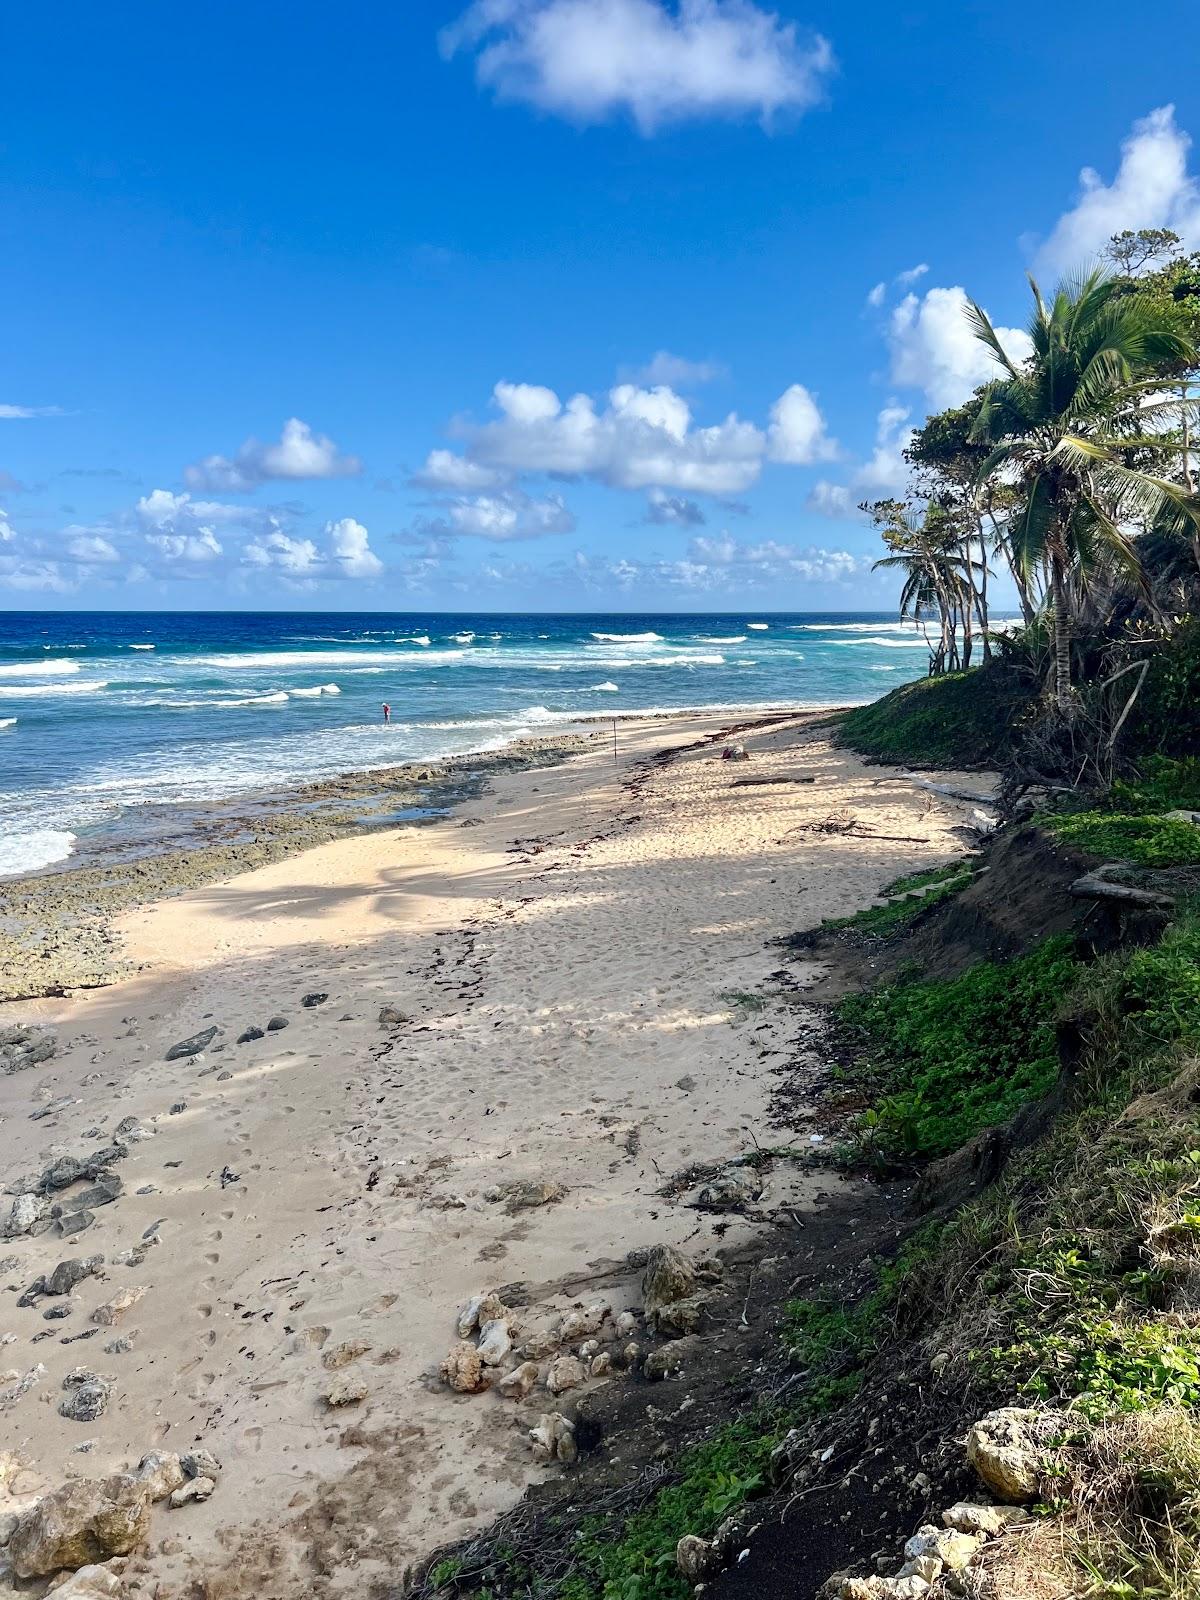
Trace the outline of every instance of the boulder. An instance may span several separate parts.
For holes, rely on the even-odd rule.
[[[178,1454],[171,1452],[152,1451],[141,1458],[135,1476],[144,1486],[147,1499],[152,1502],[162,1500],[183,1484],[187,1475]]]
[[[694,1297],[662,1305],[647,1314],[647,1320],[653,1329],[661,1335],[673,1337],[680,1337],[695,1333],[700,1326],[702,1302]]]
[[[215,1480],[202,1476],[190,1479],[179,1488],[171,1493],[168,1503],[172,1509],[177,1509],[190,1502],[202,1502],[211,1497],[216,1487]]]
[[[695,1291],[695,1273],[690,1261],[672,1246],[658,1245],[650,1250],[642,1280],[642,1292],[645,1309],[649,1315],[661,1307],[690,1297]]]
[[[367,1397],[369,1391],[366,1382],[362,1378],[349,1374],[344,1374],[335,1378],[326,1391],[324,1397],[326,1405],[332,1408],[338,1408],[359,1403]],[[198,1479],[194,1482],[207,1482],[207,1479]]]
[[[483,1361],[477,1348],[466,1340],[460,1340],[451,1350],[441,1365],[440,1372],[442,1379],[456,1392],[466,1394],[479,1392],[488,1387],[489,1377],[485,1374]]]
[[[481,1327],[478,1348],[478,1353],[482,1362],[489,1366],[498,1366],[506,1359],[512,1348],[512,1342],[507,1323],[503,1318],[486,1321]]]
[[[532,1361],[525,1361],[499,1380],[497,1387],[503,1397],[523,1400],[530,1392],[538,1380],[539,1370],[537,1363]]]
[[[410,1020],[406,1013],[396,1006],[391,1004],[386,1004],[379,1009],[378,1022],[381,1027],[388,1028],[398,1027],[407,1024]]]
[[[543,1461],[558,1460],[568,1463],[577,1459],[578,1451],[573,1424],[560,1413],[548,1413],[542,1415],[536,1427],[528,1431],[535,1458]]]
[[[676,1565],[681,1575],[690,1582],[698,1582],[717,1564],[713,1548],[708,1541],[696,1535],[689,1534],[684,1536],[678,1541],[676,1549]]]
[[[661,1381],[680,1372],[689,1347],[684,1340],[668,1343],[651,1351],[647,1354],[643,1363],[643,1373],[648,1381]]]
[[[217,1026],[211,1026],[173,1045],[167,1052],[165,1058],[168,1062],[193,1057],[199,1054],[216,1038],[218,1031]]]
[[[945,1571],[957,1572],[969,1564],[984,1543],[982,1537],[962,1533],[955,1530],[927,1525],[906,1541],[904,1548],[904,1563],[898,1575],[902,1577],[917,1575],[932,1585]]]
[[[145,1485],[132,1475],[120,1474],[97,1480],[71,1480],[44,1497],[22,1515],[7,1547],[14,1572],[21,1578],[44,1576],[65,1569],[74,1569],[129,1553],[145,1540],[150,1520]]]
[[[586,1381],[586,1373],[583,1365],[577,1357],[565,1354],[559,1356],[552,1362],[546,1377],[546,1386],[549,1391],[556,1395],[577,1387]]]
[[[563,1342],[572,1342],[598,1332],[610,1311],[610,1306],[605,1302],[599,1302],[585,1308],[577,1308],[565,1314],[560,1322],[559,1337]]]
[[[51,1591],[56,1600],[122,1600],[127,1591],[122,1579],[105,1567],[97,1565],[89,1565],[79,1569]]]
[[[1015,1507],[958,1502],[941,1513],[946,1527],[967,1535],[996,1536],[1003,1532],[1010,1523],[1020,1521],[1024,1514]]]
[[[267,1027],[267,1032],[275,1032],[283,1030],[289,1026],[289,1019],[281,1015],[276,1015],[268,1020]]]
[[[1006,1406],[992,1412],[970,1427],[966,1445],[968,1461],[988,1488],[1000,1501],[1011,1504],[1023,1504],[1038,1499],[1041,1479],[1049,1454],[1072,1426],[1062,1414]]]
[[[101,1326],[110,1326],[116,1324],[126,1311],[130,1309],[142,1299],[148,1291],[146,1287],[130,1285],[122,1289],[108,1301],[97,1307],[92,1313],[91,1322]]]
[[[236,1043],[241,1044],[256,1041],[264,1037],[264,1030],[252,1024],[244,1030],[237,1038]]]
[[[201,1448],[182,1453],[180,1458],[182,1467],[187,1476],[193,1478],[207,1477],[215,1482],[221,1475],[222,1467],[217,1458],[207,1449]]]
[[[460,1339],[466,1339],[484,1322],[495,1320],[506,1316],[508,1310],[492,1291],[475,1295],[460,1312],[457,1321],[457,1332]]]
[[[592,1358],[589,1369],[589,1377],[594,1378],[610,1375],[612,1367],[612,1358],[609,1352],[603,1351],[598,1353]]]
[[[24,1235],[39,1221],[49,1214],[50,1202],[45,1196],[33,1193],[21,1193],[12,1199],[7,1215],[0,1224],[0,1235],[7,1239]]]

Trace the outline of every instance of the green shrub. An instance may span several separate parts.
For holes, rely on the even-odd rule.
[[[973,869],[969,864],[959,862],[909,875],[896,881],[881,891],[881,897],[888,897],[886,904],[869,906],[845,917],[822,920],[821,928],[827,931],[849,930],[881,936],[895,932],[923,910],[953,896],[968,883],[973,875]]]
[[[837,741],[869,758],[911,766],[978,767],[1000,764],[1010,749],[1014,726],[1032,703],[1033,693],[1026,680],[1012,668],[997,662],[968,671],[919,680],[903,685],[877,701],[850,711],[840,720]]]
[[[1140,775],[1116,780],[1112,786],[1110,801],[1112,810],[1128,814],[1161,813],[1176,809],[1200,810],[1200,758],[1190,756],[1178,759],[1153,754],[1142,762]]]
[[[1045,941],[1028,955],[1003,964],[980,962],[958,978],[937,982],[905,982],[844,999],[837,1010],[842,1023],[856,1032],[869,1057],[864,1079],[879,1095],[874,1118],[862,1131],[883,1151],[927,1159],[956,1149],[984,1127],[1009,1119],[1022,1105],[1047,1093],[1058,1073],[1053,1022],[1062,997],[1080,970],[1066,936]]]

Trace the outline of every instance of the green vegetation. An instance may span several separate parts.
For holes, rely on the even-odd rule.
[[[1129,815],[1098,810],[1045,817],[1042,823],[1055,837],[1088,853],[1110,860],[1125,860],[1144,867],[1157,868],[1200,863],[1200,828],[1186,822],[1157,816]]]
[[[983,767],[1000,765],[1010,751],[1014,726],[1034,700],[1033,688],[999,662],[994,662],[982,668],[919,680],[903,685],[880,700],[851,710],[842,719],[837,732],[838,741],[871,759],[919,767]]]
[[[1107,802],[1114,811],[1129,814],[1159,814],[1178,809],[1200,811],[1200,759],[1189,756],[1179,759],[1155,754],[1142,761],[1140,774],[1119,778],[1113,782]],[[1139,718],[1139,731],[1143,728]]]
[[[978,963],[960,977],[938,982],[903,982],[844,999],[838,1009],[839,1021],[856,1036],[867,1058],[854,1073],[877,1097],[875,1109],[861,1120],[860,1139],[875,1155],[927,1158],[951,1152],[986,1126],[1007,1120],[1024,1104],[1050,1091],[1058,1072],[1053,1023],[1061,996],[1069,989],[1079,969],[1068,939],[1057,938],[1008,963]]]
[[[879,936],[891,934],[903,927],[921,911],[954,895],[970,881],[974,871],[971,863],[957,862],[906,876],[885,887],[880,893],[886,900],[885,904],[868,906],[849,916],[822,920],[822,929],[830,932],[844,930]]]

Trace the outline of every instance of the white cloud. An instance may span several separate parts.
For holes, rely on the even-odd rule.
[[[68,536],[67,550],[70,557],[74,560],[84,564],[104,564],[114,562],[120,559],[118,551],[108,539],[101,535],[83,530],[77,531],[68,528],[65,532]]]
[[[1000,374],[999,367],[986,347],[976,337],[966,317],[967,297],[962,287],[930,288],[922,298],[910,292],[892,311],[887,333],[891,355],[891,379],[898,385],[922,389],[933,407],[939,409],[962,404],[979,385]],[[997,327],[997,335],[1015,363],[1025,359],[1033,350],[1028,336],[1023,330]]]
[[[911,441],[914,431],[908,424],[910,414],[907,408],[891,401],[878,413],[874,448],[871,457],[856,469],[849,485],[822,480],[815,485],[807,498],[808,507],[819,514],[838,519],[858,516],[857,507],[860,499],[871,495],[884,496],[902,493],[908,484],[911,470],[902,453]]]
[[[1191,137],[1176,125],[1174,105],[1165,105],[1134,123],[1131,133],[1122,143],[1120,164],[1112,183],[1106,185],[1094,168],[1084,168],[1080,175],[1080,194],[1076,204],[1061,217],[1036,254],[1039,270],[1062,272],[1090,266],[1114,233],[1142,228],[1167,228],[1176,232],[1190,249],[1200,248],[1200,183],[1187,171]]]
[[[446,449],[431,450],[424,467],[410,479],[413,486],[428,489],[467,492],[497,487],[503,480],[503,475],[468,460]]]
[[[848,518],[857,515],[857,505],[850,487],[821,479],[815,484],[807,497],[806,503],[809,508],[819,514],[834,519]]]
[[[490,494],[459,497],[442,503],[439,516],[420,525],[420,531],[430,538],[477,537],[498,542],[530,539],[573,532],[577,522],[561,496],[553,494],[541,498],[531,497],[519,489],[513,488]]]
[[[645,521],[652,525],[669,525],[692,526],[705,524],[706,519],[702,509],[695,501],[685,497],[668,495],[662,490],[654,489],[649,493]]]
[[[261,520],[261,514],[246,507],[205,500],[198,500],[186,493],[177,494],[163,489],[156,489],[137,501],[135,510],[139,520],[144,524],[159,530],[173,530],[201,523],[242,523]]]
[[[246,544],[242,554],[243,563],[252,567],[277,570],[291,577],[311,577],[317,575],[322,565],[322,557],[315,544],[309,539],[291,537],[278,528]]]
[[[0,508],[0,543],[11,541],[15,538],[15,531],[12,526],[5,511]]]
[[[597,122],[626,111],[645,135],[666,123],[704,116],[759,115],[765,123],[780,111],[802,111],[819,101],[834,61],[828,42],[816,34],[801,40],[794,25],[748,0],[505,0],[475,0],[455,23],[443,30],[439,40],[445,57],[465,49],[475,53],[476,79],[503,100],[520,101],[580,123]]]
[[[10,557],[0,556],[0,585],[18,591],[29,592],[42,591],[64,593],[71,591],[76,585],[63,572],[59,563],[52,560],[29,560],[14,556]]]
[[[310,425],[292,417],[284,424],[279,442],[267,444],[250,437],[232,459],[218,454],[209,456],[185,469],[183,476],[191,489],[247,492],[270,480],[299,480],[330,479],[356,475],[363,469],[359,458],[342,454],[328,436],[314,435]]]
[[[351,578],[371,578],[379,576],[384,570],[383,562],[370,550],[368,530],[353,518],[346,517],[326,524],[325,532],[330,541],[332,556],[344,574]]]
[[[886,282],[881,280],[874,285],[866,296],[866,302],[869,307],[877,309],[883,305],[886,296],[887,288]]]
[[[719,495],[739,493],[757,481],[766,458],[795,463],[825,458],[833,450],[814,400],[801,385],[792,386],[772,409],[770,429],[765,431],[731,413],[723,422],[707,427],[694,426],[689,403],[665,384],[648,389],[627,383],[614,386],[600,408],[589,395],[577,394],[564,404],[553,390],[543,386],[500,381],[492,395],[500,418],[466,429],[465,461],[500,475],[534,474],[591,479],[619,488],[672,490]]]
[[[909,287],[923,276],[928,273],[930,269],[928,263],[922,262],[911,268],[902,271],[896,275],[894,281],[898,286]]]
[[[659,350],[646,365],[629,374],[632,381],[644,386],[665,386],[679,390],[706,384],[723,375],[725,370],[720,364],[708,361],[696,362],[677,356],[665,350]]]
[[[718,540],[701,536],[691,540],[688,553],[694,564],[707,569],[714,567],[729,569],[727,578],[739,584],[767,583],[795,577],[816,582],[844,582],[870,568],[872,558],[844,550],[832,550],[811,546],[799,548],[773,540],[742,544],[724,532]]]
[[[38,407],[33,407],[10,404],[0,404],[0,419],[7,420],[29,419],[62,416],[66,414],[62,408],[56,406]]]
[[[824,420],[814,397],[802,384],[792,384],[771,409],[768,436],[768,449],[771,459],[784,464],[805,465],[837,455],[837,446],[827,435]]]
[[[146,535],[146,542],[168,561],[196,564],[208,562],[222,556],[223,548],[211,527],[201,526],[193,533],[156,533]]]

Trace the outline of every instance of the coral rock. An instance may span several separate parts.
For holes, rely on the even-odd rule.
[[[480,1354],[475,1346],[466,1341],[459,1341],[451,1350],[440,1367],[442,1379],[457,1393],[476,1393],[487,1387],[488,1381]]]
[[[18,1577],[44,1576],[64,1569],[74,1569],[129,1553],[144,1540],[150,1520],[145,1485],[132,1475],[120,1474],[97,1480],[73,1479],[44,1497],[22,1515],[7,1546],[12,1566]]]
[[[1038,1497],[1040,1479],[1048,1453],[1056,1440],[1068,1431],[1069,1423],[1057,1413],[1007,1407],[993,1411],[972,1426],[967,1437],[967,1459],[989,1489],[1000,1501],[1016,1504],[1028,1503]]]

